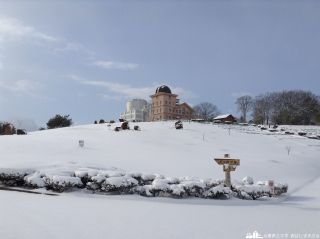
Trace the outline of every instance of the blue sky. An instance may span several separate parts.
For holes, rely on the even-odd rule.
[[[148,99],[158,85],[166,84],[185,101],[193,105],[205,101],[211,102],[217,105],[222,113],[237,113],[234,104],[236,97],[246,94],[256,95],[269,91],[278,91],[286,89],[304,89],[320,95],[320,1],[271,1],[207,1],[142,1],[60,1],[1,1],[0,11],[0,119],[30,119],[35,121],[38,126],[44,126],[48,119],[55,114],[70,114],[76,124],[90,123],[97,119],[117,119],[125,107],[126,100],[139,97]]]

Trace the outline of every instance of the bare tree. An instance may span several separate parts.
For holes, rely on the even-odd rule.
[[[238,108],[238,110],[239,112],[240,110],[243,121],[243,122],[247,122],[247,113],[251,110],[253,105],[253,101],[252,97],[248,95],[245,95],[240,97],[235,102]]]
[[[255,123],[264,124],[264,123],[269,124],[272,117],[272,114],[274,107],[276,95],[276,93],[265,93],[267,94],[257,96],[254,101],[253,108],[253,118]]]
[[[193,107],[193,109],[195,113],[196,116],[199,117],[203,118],[205,120],[211,120],[219,114],[219,111],[216,105],[213,104],[208,102],[203,102]]]

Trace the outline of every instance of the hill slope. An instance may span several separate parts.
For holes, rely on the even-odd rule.
[[[240,180],[245,176],[251,176],[256,180],[272,180],[289,183],[289,194],[283,198],[266,201],[242,201],[235,199],[228,201],[189,199],[180,200],[159,198],[147,199],[136,196],[112,196],[83,194],[79,192],[54,197],[39,195],[29,195],[13,192],[1,192],[0,209],[5,216],[0,219],[0,238],[44,238],[61,238],[60,230],[64,238],[86,238],[89,234],[95,238],[129,238],[244,238],[247,232],[257,230],[261,233],[320,233],[316,218],[320,217],[320,194],[317,190],[320,186],[320,141],[297,136],[275,135],[265,135],[255,130],[251,131],[244,127],[232,127],[229,135],[229,127],[191,123],[184,123],[184,130],[175,130],[172,122],[160,122],[156,123],[135,123],[143,130],[115,132],[106,125],[87,125],[61,129],[33,132],[26,136],[0,136],[1,168],[29,168],[62,173],[84,167],[105,168],[116,167],[128,171],[163,174],[167,176],[192,176],[220,179],[224,176],[221,168],[212,159],[221,156],[225,153],[230,153],[232,157],[241,158],[241,164],[232,175],[233,180]],[[77,145],[80,139],[85,140],[85,147],[81,148]],[[17,223],[21,226],[20,230],[12,230]],[[229,223],[233,225],[234,230],[229,230]],[[289,156],[286,150],[289,146],[291,150]]]

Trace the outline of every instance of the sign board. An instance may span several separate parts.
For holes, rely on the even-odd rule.
[[[215,158],[217,159],[213,159],[220,165],[238,165],[236,166],[240,165],[240,159],[236,159],[220,158]]]
[[[229,154],[225,154],[224,157],[225,158],[215,158],[216,163],[220,165],[223,165],[223,170],[225,173],[225,184],[227,187],[231,187],[231,176],[230,174],[231,172],[236,170],[236,167],[240,165],[240,159],[232,159]]]

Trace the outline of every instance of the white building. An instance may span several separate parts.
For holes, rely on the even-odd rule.
[[[149,117],[149,105],[147,101],[143,99],[132,99],[126,103],[126,111],[124,112],[120,115],[121,119],[123,119],[129,121],[141,122],[148,121]]]

